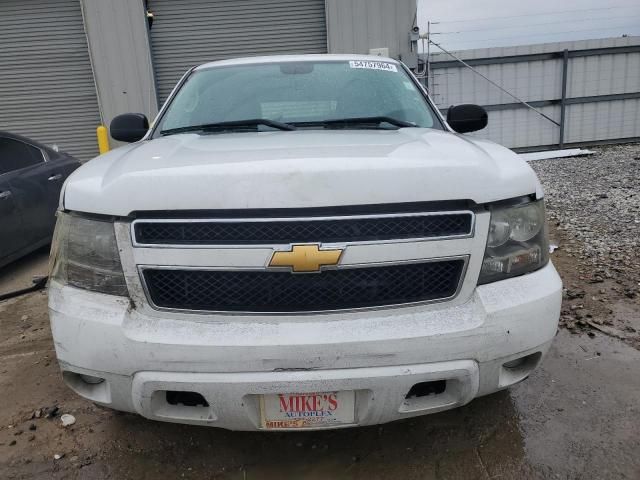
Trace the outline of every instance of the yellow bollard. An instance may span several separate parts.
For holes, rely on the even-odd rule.
[[[97,137],[99,150],[100,154],[107,153],[110,149],[108,137],[108,133],[107,128],[103,125],[99,125],[96,130]]]

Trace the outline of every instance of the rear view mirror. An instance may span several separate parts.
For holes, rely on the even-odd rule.
[[[472,104],[461,104],[463,105],[452,106],[448,109],[447,118],[447,122],[452,129],[459,133],[464,133],[476,131],[485,128],[488,122],[488,116],[486,110],[480,106]]]
[[[314,64],[311,62],[288,62],[280,65],[280,69],[281,73],[286,74],[306,74],[311,73],[314,69]]]
[[[145,115],[140,113],[128,113],[116,116],[111,122],[110,127],[110,131],[111,137],[117,140],[128,143],[135,142],[143,138],[149,129],[149,122]]]

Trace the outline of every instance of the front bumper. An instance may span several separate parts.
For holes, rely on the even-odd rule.
[[[52,283],[49,290],[49,311],[56,350],[66,383],[85,398],[113,408],[138,413],[150,419],[217,426],[237,430],[260,429],[259,394],[271,393],[321,392],[347,390],[356,391],[356,425],[371,425],[456,407],[522,380],[536,367],[555,335],[560,308],[562,284],[552,264],[528,275],[477,287],[467,301],[450,307],[447,303],[369,311],[281,317],[258,317],[190,315],[156,316],[143,309],[137,310],[128,299],[93,293]],[[209,403],[209,407],[188,407],[166,403],[164,391],[187,391],[200,393]],[[415,383],[446,380],[446,390],[438,394],[408,399],[404,397]],[[83,382],[78,373],[106,379],[96,386]],[[518,367],[506,368],[505,363],[525,357]]]

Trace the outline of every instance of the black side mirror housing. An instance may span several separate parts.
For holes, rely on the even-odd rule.
[[[486,127],[488,120],[488,116],[486,110],[480,106],[472,104],[460,104],[462,105],[452,106],[448,109],[447,116],[447,122],[453,130],[459,133],[466,133],[480,130]]]
[[[138,113],[126,113],[114,117],[110,125],[110,133],[112,138],[119,141],[130,143],[138,141],[144,137],[149,128],[149,123],[147,118],[144,114]]]

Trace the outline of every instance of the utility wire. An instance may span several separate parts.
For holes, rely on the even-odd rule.
[[[431,40],[428,41],[432,44],[437,47],[444,52],[478,75],[483,78],[503,92],[505,93],[517,101],[546,119],[558,126],[560,126],[560,123],[556,121],[531,105],[510,92],[498,84],[455,55],[443,47],[439,44]]]
[[[430,34],[435,35],[459,34],[462,33],[486,31],[502,30],[507,29],[526,28],[534,26],[543,26],[557,24],[567,24],[567,19],[555,22],[547,22],[530,24],[492,27],[455,31],[433,32]],[[591,21],[600,21],[616,19],[630,19],[639,18],[640,15],[626,15],[624,16],[619,16],[595,18],[591,17],[591,18],[572,20],[572,23]]]
[[[633,26],[627,25],[621,25],[607,28],[598,28],[600,27],[572,30],[567,30],[559,32],[536,34],[538,33],[531,33],[527,35],[509,36],[476,39],[462,40],[453,40],[449,43],[470,43],[474,44],[480,42],[509,39],[528,38],[530,39],[538,37],[543,37],[559,35],[563,35],[569,33],[573,33],[589,31],[591,32],[598,31],[598,32],[603,31],[618,30],[627,27],[631,28]],[[570,42],[575,40],[566,40]]]
[[[536,16],[553,15],[570,13],[594,11],[611,10],[616,9],[633,8],[637,5],[629,5],[627,6],[611,6],[598,8],[584,9],[577,9],[561,11],[554,11],[543,13],[534,13],[511,16],[489,17],[461,20],[442,21],[436,22],[440,24],[473,22],[490,20],[520,18]]]

